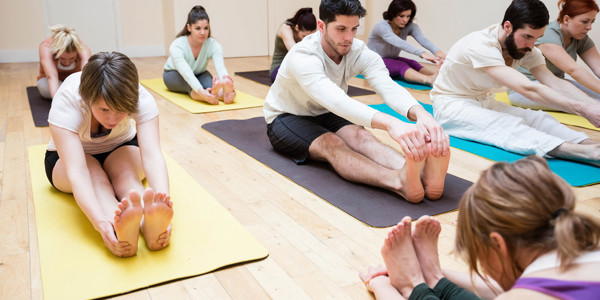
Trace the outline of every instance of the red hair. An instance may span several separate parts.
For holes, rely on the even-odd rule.
[[[560,10],[557,20],[560,24],[564,20],[564,16],[574,17],[594,10],[596,11],[600,11],[598,6],[594,0],[558,0],[558,6]]]

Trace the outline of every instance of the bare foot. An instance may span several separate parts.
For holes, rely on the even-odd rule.
[[[211,90],[210,91],[212,95],[218,98],[219,98],[220,91],[222,90],[223,86],[223,82],[216,77],[213,77],[213,81]]]
[[[171,229],[171,220],[173,216],[173,203],[170,199],[170,196],[163,193],[155,193],[151,188],[147,188],[144,192],[143,196],[144,206],[143,208],[144,218],[142,222],[141,228],[145,238],[148,248],[152,250],[159,250],[167,246],[170,237]]]
[[[215,96],[211,94],[212,93],[206,90],[202,90],[200,94],[192,90],[190,93],[190,97],[194,100],[208,103],[214,105],[220,104],[219,103],[218,97]]]
[[[233,80],[230,76],[226,76],[223,80],[223,100],[225,104],[230,104],[234,102],[236,95],[236,93],[234,87]]]
[[[400,171],[400,176],[401,188],[396,192],[405,198],[409,202],[414,203],[418,203],[422,201],[424,197],[425,193],[421,179],[421,172],[424,165],[426,161],[426,159],[417,162],[412,159],[407,157],[404,167]]]
[[[430,200],[436,200],[440,198],[443,194],[445,179],[449,163],[450,157],[450,152],[449,150],[446,156],[441,156],[437,157],[430,155],[426,158],[421,175],[422,184],[424,188],[425,193],[425,197]],[[428,148],[432,145],[429,143]]]
[[[133,256],[137,253],[140,224],[143,215],[143,211],[140,194],[136,191],[132,190],[129,194],[129,199],[123,199],[118,205],[114,218],[114,228],[118,240],[128,242],[131,246],[130,250],[125,253],[122,257],[128,257]]]
[[[438,253],[438,242],[441,229],[441,223],[436,219],[426,215],[419,218],[416,222],[412,233],[412,237],[414,248],[426,282],[429,287],[434,287],[443,276]]]
[[[425,282],[412,242],[411,231],[411,217],[404,217],[389,233],[384,242],[381,252],[390,280],[393,285],[407,300],[415,286]]]

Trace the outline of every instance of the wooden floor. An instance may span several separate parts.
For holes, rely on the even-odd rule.
[[[215,272],[136,291],[115,298],[132,299],[363,299],[372,299],[357,274],[368,266],[381,263],[380,248],[387,230],[368,227],[236,149],[200,128],[205,123],[219,120],[249,118],[263,115],[262,108],[258,108],[202,114],[191,114],[154,93],[160,112],[161,147],[180,164],[198,182],[239,220],[269,250],[269,257],[261,261],[223,269]],[[35,215],[28,169],[27,146],[47,143],[50,137],[49,128],[34,128],[26,94],[25,87],[35,85],[38,68],[38,63],[0,64],[0,299],[43,299],[37,242]],[[451,212],[437,216],[443,225],[440,243],[441,260],[444,268],[464,271],[466,265],[449,253],[453,246],[457,213]],[[490,161],[453,148],[449,172],[465,179],[475,181],[480,171],[489,166]],[[576,189],[579,209],[600,218],[600,185]],[[225,59],[229,72],[269,69],[270,57]],[[142,80],[161,77],[165,57],[134,59]],[[236,88],[263,99],[269,91],[267,87],[239,77],[234,77]],[[429,102],[428,92],[411,91],[418,100]],[[359,99],[369,104],[382,102],[375,96],[366,96]],[[353,79],[352,85],[367,87],[365,80]],[[388,143],[391,139],[385,133],[378,132],[377,136]],[[600,140],[600,132],[585,131],[596,139]]]

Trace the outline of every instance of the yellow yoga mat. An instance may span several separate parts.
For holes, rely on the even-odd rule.
[[[593,125],[586,119],[580,116],[572,114],[562,112],[550,111],[545,111],[549,114],[556,118],[560,122],[564,124],[585,128],[600,131],[600,128],[597,128]],[[496,93],[495,98],[497,100],[512,105],[510,101],[506,92]]]
[[[170,280],[206,273],[228,265],[265,258],[269,253],[228,211],[217,202],[172,159],[165,155],[168,168],[175,213],[172,223],[172,233],[170,245],[159,251],[149,251],[140,235],[138,255],[130,258],[117,258],[104,245],[102,239],[78,207],[72,195],[60,192],[51,186],[46,177],[43,164],[45,145],[29,147],[29,161],[36,219],[40,260],[44,299],[85,299],[109,296],[134,290]]]
[[[217,105],[213,105],[206,103],[193,100],[190,96],[186,94],[169,91],[165,85],[162,78],[153,79],[140,80],[141,83],[166,99],[183,108],[192,113],[203,113],[220,111],[240,109],[256,107],[261,107],[265,103],[263,99],[253,96],[238,90],[236,90],[236,97],[234,103],[225,105],[222,101]]]

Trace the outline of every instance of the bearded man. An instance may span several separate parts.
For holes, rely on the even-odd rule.
[[[449,135],[495,146],[519,154],[528,155],[549,156],[578,161],[600,166],[600,143],[592,140],[585,134],[568,128],[546,113],[512,106],[495,100],[493,91],[498,88],[507,87],[538,103],[585,117],[596,127],[600,126],[600,102],[589,97],[569,82],[557,77],[547,69],[543,55],[534,45],[537,39],[543,35],[549,19],[548,10],[540,0],[514,0],[507,9],[502,23],[491,26],[483,30],[472,33],[458,40],[449,51],[431,91],[435,119]],[[540,82],[533,82],[516,70],[519,65],[530,70],[532,75]]]

